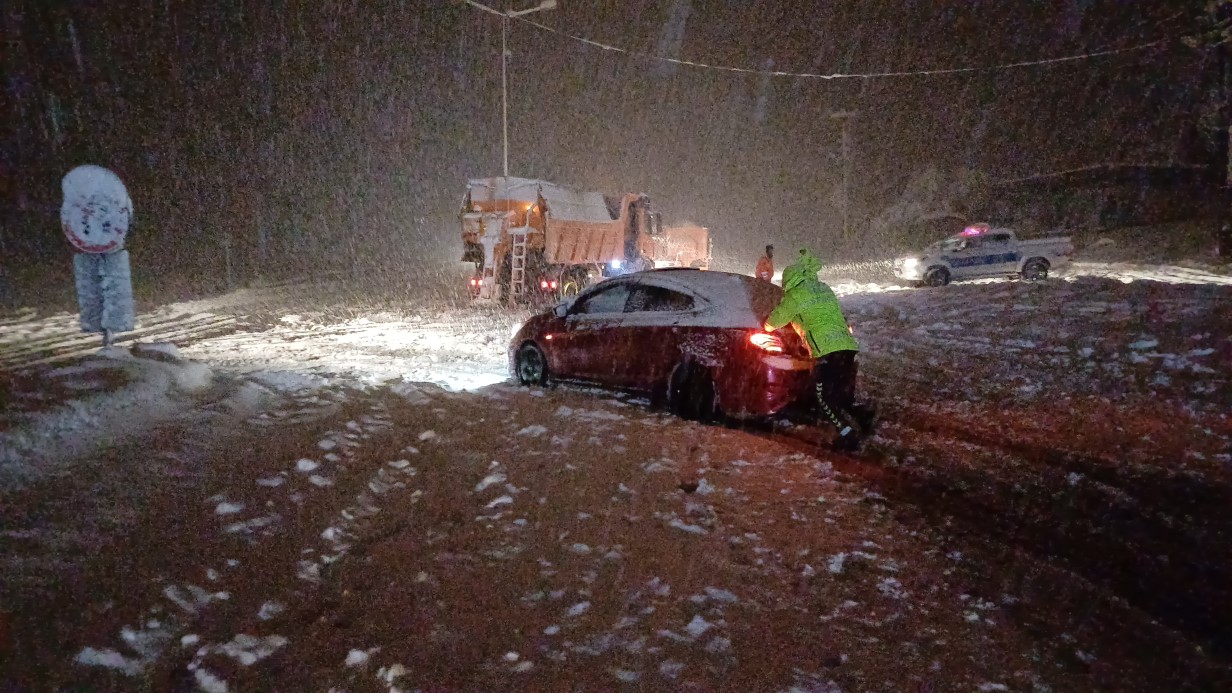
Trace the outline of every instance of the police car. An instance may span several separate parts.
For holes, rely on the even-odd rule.
[[[967,226],[962,232],[930,246],[923,252],[897,260],[894,273],[899,279],[931,286],[944,286],[952,281],[992,277],[1020,277],[1026,280],[1042,280],[1047,278],[1050,272],[1065,266],[1071,261],[1074,251],[1072,240],[1068,237],[1052,237],[1028,240],[1019,240],[1011,229],[994,227],[984,223]]]

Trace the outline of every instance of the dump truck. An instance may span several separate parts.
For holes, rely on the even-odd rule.
[[[628,193],[616,196],[578,190],[542,180],[507,177],[470,179],[460,214],[463,249],[462,262],[474,263],[475,271],[469,280],[471,294],[476,300],[525,303],[570,296],[603,277],[658,267],[688,267],[708,269],[711,255],[708,229],[694,224],[664,227],[647,194]]]

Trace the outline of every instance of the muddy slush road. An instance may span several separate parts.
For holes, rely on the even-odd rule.
[[[855,458],[819,452],[820,432],[808,427],[747,430],[693,424],[626,402],[568,388],[540,392],[496,385],[476,395],[429,388],[357,391],[340,388],[270,398],[256,415],[200,402],[209,413],[113,447],[55,480],[11,496],[6,508],[5,682],[7,690],[248,690],[485,690],[642,688],[652,690],[1226,690],[1226,531],[1204,510],[1221,499],[1186,487],[1183,477],[1119,476],[1097,457],[1036,447],[1033,440],[928,411],[886,405],[879,438]]]
[[[6,495],[0,538],[0,691],[393,691],[397,690],[1232,691],[1232,560],[1226,371],[1159,380],[1157,364],[1121,359],[1114,379],[1107,361],[1063,357],[1043,343],[1015,355],[1013,389],[997,382],[1008,368],[974,329],[953,335],[943,323],[913,321],[911,297],[893,304],[849,305],[866,345],[863,386],[880,405],[879,432],[859,455],[836,455],[823,448],[827,434],[809,425],[703,426],[666,415],[637,401],[570,386],[535,391],[504,383],[462,393],[414,383],[354,388],[341,378],[281,391],[220,369],[209,388],[176,394],[187,412],[59,466],[55,474]],[[1178,289],[1141,288],[1142,302],[1174,302],[1148,329],[1165,336],[1197,321],[1196,334],[1228,334],[1214,306],[1196,315]],[[1117,308],[1128,290],[1109,283],[1074,288],[1087,297],[1108,291],[1107,311],[1076,312],[1070,323],[1105,319],[1097,331],[1135,341]],[[1039,287],[956,289],[1011,292],[1001,304],[1028,306]],[[38,382],[30,369],[11,382]],[[1047,388],[1023,390],[1033,377]]]

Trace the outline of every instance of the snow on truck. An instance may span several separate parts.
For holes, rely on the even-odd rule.
[[[473,298],[484,300],[525,302],[540,298],[574,295],[597,278],[657,267],[688,267],[708,269],[710,260],[710,237],[706,227],[691,225],[663,228],[660,214],[654,211],[648,195],[629,193],[618,197],[580,191],[541,180],[499,177],[470,180],[460,215],[464,262],[474,262],[476,271],[469,281]]]
[[[1014,276],[1029,280],[1045,280],[1051,270],[1068,264],[1075,249],[1070,237],[1053,237],[1029,240],[1019,240],[1010,228],[992,228],[987,224],[974,224],[957,234],[930,246],[922,253],[898,260],[895,267],[895,275],[901,279],[922,283],[929,286],[943,286],[952,281],[999,276]]]

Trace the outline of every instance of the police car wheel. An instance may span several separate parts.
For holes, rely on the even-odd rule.
[[[951,278],[949,271],[943,267],[935,267],[929,269],[924,276],[924,281],[925,285],[935,287],[948,285]]]
[[[1045,280],[1048,276],[1049,267],[1047,261],[1040,259],[1033,259],[1026,262],[1021,273],[1024,280],[1033,281]]]

